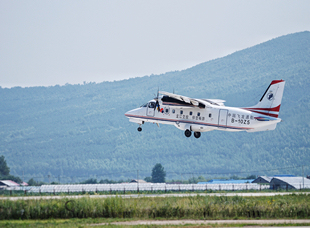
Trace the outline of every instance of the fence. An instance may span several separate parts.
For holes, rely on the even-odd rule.
[[[31,187],[32,186],[24,187],[19,187],[7,188],[7,190],[18,190],[25,191],[25,193],[67,193],[90,192],[105,192],[109,193],[116,192],[122,193],[131,192],[158,192],[156,191],[168,192],[175,191],[173,192],[190,191],[231,191],[254,190],[262,190],[271,188],[269,185],[262,185],[254,183],[232,184],[176,184],[154,183],[123,183],[121,184],[89,184],[55,185],[46,185]]]
[[[255,190],[259,191],[266,189],[280,189],[269,185],[263,185],[255,183],[229,184],[176,184],[154,183],[124,183],[120,184],[81,184],[59,185],[50,185],[19,187],[12,187],[6,188],[6,190],[13,191],[25,191],[25,193],[67,193],[90,192],[102,192],[113,193],[117,192],[121,193],[132,192],[155,192],[159,191],[164,192],[168,192],[203,191],[232,191]],[[304,185],[300,184],[295,189],[299,190],[304,189],[310,189],[310,185]],[[284,186],[280,186],[281,189],[288,190],[288,188]]]

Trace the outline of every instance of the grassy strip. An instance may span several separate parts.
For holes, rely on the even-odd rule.
[[[173,225],[157,225],[159,224],[153,225],[122,225],[110,224],[113,223],[128,221],[133,221],[135,220],[121,219],[107,219],[99,218],[95,219],[91,218],[85,219],[59,219],[37,220],[8,220],[0,221],[0,227],[64,227],[68,228],[75,227],[94,227],[93,225],[97,225],[95,227],[207,227],[234,227],[255,226],[259,225],[255,223],[249,223],[231,224],[227,223],[213,224],[195,224]],[[269,223],[271,224],[259,224],[260,227],[268,226],[279,227],[302,226],[309,226],[310,223],[290,223],[292,224],[284,223],[279,223],[275,224]]]
[[[52,218],[56,219],[81,218],[129,218],[142,219],[167,218],[216,219],[264,218],[268,219],[273,218],[310,218],[310,195],[301,194],[299,195],[293,194],[290,195],[266,197],[216,196],[203,196],[179,197],[132,198],[126,199],[118,197],[108,198],[94,198],[86,197],[75,199],[71,199],[65,198],[61,199],[37,200],[19,200],[13,201],[5,199],[0,199],[0,220],[21,219],[47,219]]]
[[[88,218],[86,219],[58,219],[36,220],[8,220],[0,221],[0,227],[62,227],[66,228],[87,227],[91,227],[91,224],[108,224],[110,223],[119,221],[120,220],[112,219],[96,219]],[[107,227],[121,227],[117,225],[107,225],[109,226],[104,226]],[[102,227],[100,226],[94,226],[97,227]]]

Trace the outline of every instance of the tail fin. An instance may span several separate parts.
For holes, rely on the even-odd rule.
[[[285,82],[284,80],[273,80],[263,95],[258,104],[252,107],[246,108],[245,109],[250,111],[269,116],[273,117],[278,118],[279,113],[283,94]]]

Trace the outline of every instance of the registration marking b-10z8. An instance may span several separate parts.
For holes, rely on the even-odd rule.
[[[193,131],[195,137],[198,138],[201,136],[201,132],[205,132],[214,130],[231,131],[233,132],[240,131],[254,132],[272,130],[276,128],[277,123],[282,121],[278,118],[285,84],[285,80],[273,80],[270,84],[260,100],[255,106],[242,108],[224,106],[224,100],[214,99],[195,99],[184,96],[166,92],[158,92],[157,97],[138,108],[126,112],[125,116],[129,118],[129,121],[139,124],[138,131],[142,131],[141,125],[147,122],[156,123],[159,127],[159,124],[166,124],[173,125],[179,129],[185,131],[185,136],[190,137]]]

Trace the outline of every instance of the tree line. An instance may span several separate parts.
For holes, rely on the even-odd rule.
[[[21,184],[22,182],[22,180],[18,177],[10,174],[10,168],[8,166],[4,156],[2,154],[0,157],[0,180],[11,180],[17,183]]]
[[[196,177],[192,177],[187,180],[166,180],[166,172],[164,168],[161,163],[156,163],[154,167],[152,168],[152,172],[151,176],[143,178],[145,181],[151,183],[169,183],[173,184],[174,183],[195,184],[199,182],[206,182],[207,180],[202,176]],[[10,169],[8,166],[4,156],[2,155],[0,158],[0,180],[11,180],[17,183],[21,184],[22,180],[18,177],[10,175]],[[123,179],[118,180],[102,179],[98,182],[96,178],[90,178],[86,180],[78,183],[79,184],[115,184],[120,183],[129,182],[132,180],[130,179],[123,180]],[[39,186],[44,185],[49,183],[41,181],[36,181],[32,178],[27,182],[29,186]],[[251,175],[245,179],[255,179],[256,177],[255,175]],[[49,184],[55,185],[64,184],[54,181]],[[232,176],[231,179],[241,179],[240,177],[236,176]]]

